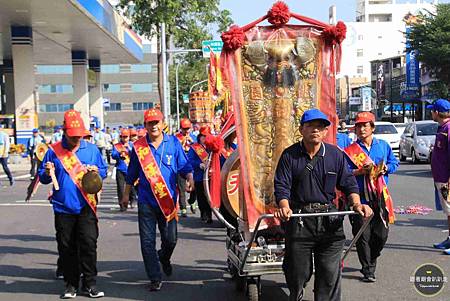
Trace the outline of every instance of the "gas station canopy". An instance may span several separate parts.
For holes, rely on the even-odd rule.
[[[139,37],[129,27],[125,20],[115,10],[107,0],[26,0],[0,0],[0,61],[12,59],[12,42],[11,27],[28,28],[32,31],[33,55],[34,64],[67,64],[71,62],[71,51],[84,51],[90,59],[100,60],[102,64],[137,63],[143,59],[142,43]]]

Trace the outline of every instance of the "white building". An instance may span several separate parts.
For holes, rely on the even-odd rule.
[[[412,0],[408,3],[404,1],[394,0],[356,0],[357,4],[356,15],[356,22],[346,22],[347,28],[347,38],[343,43],[341,68],[340,77],[346,76],[353,77],[365,77],[369,83],[371,76],[371,68],[370,61],[397,56],[405,52],[405,39],[404,35],[405,29],[404,17],[409,13],[414,15],[421,11],[429,11],[434,12],[437,1]]]

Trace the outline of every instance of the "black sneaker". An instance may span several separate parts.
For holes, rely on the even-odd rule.
[[[162,282],[157,280],[152,280],[149,285],[148,287],[149,291],[155,292],[153,291],[158,291],[160,290],[162,286]]]
[[[100,298],[104,297],[104,292],[100,291],[99,292],[95,286],[90,286],[92,287],[83,287],[83,292],[87,294],[90,298]]]
[[[362,279],[362,281],[368,283],[372,283],[376,282],[376,279],[374,275],[364,275]]]
[[[67,285],[65,290],[63,294],[59,297],[62,299],[72,299],[76,297],[76,289],[75,287],[71,285]]]
[[[10,186],[13,186],[15,184],[15,180],[13,177],[10,181]]]

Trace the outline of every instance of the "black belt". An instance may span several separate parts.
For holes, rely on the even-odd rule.
[[[295,208],[292,209],[296,210],[300,210],[305,213],[320,213],[327,212],[331,209],[335,208],[335,205],[331,203],[330,204],[316,203],[305,203],[303,204],[299,204],[293,207]]]

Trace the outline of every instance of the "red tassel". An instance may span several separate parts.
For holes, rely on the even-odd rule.
[[[209,135],[206,137],[205,144],[206,148],[214,153],[219,153],[224,147],[224,141],[221,137],[217,136]]]
[[[245,39],[245,35],[243,30],[237,25],[232,25],[228,31],[223,33],[222,33],[221,37],[223,42],[224,42],[224,46],[223,47],[227,50],[233,51],[238,49],[242,47],[244,45]]]
[[[277,1],[268,12],[267,14],[268,18],[268,22],[276,26],[281,26],[288,23],[291,16],[289,9],[289,8],[284,2],[280,1]]]

